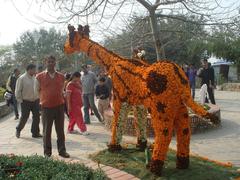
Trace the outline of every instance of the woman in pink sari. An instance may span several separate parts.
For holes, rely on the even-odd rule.
[[[80,72],[74,72],[71,77],[71,79],[66,88],[67,96],[67,105],[69,116],[69,122],[68,129],[68,133],[76,133],[76,131],[74,131],[74,127],[76,123],[79,129],[80,129],[80,133],[84,135],[88,135],[87,129],[85,123],[84,123],[81,109],[82,107],[82,91],[80,79],[81,75]]]

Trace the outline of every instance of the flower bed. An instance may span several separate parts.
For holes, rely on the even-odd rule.
[[[108,179],[104,173],[100,170],[95,171],[80,164],[67,164],[61,161],[51,160],[53,159],[46,158],[39,156],[31,156],[27,157],[21,156],[16,156],[12,154],[8,155],[0,155],[0,179],[16,179],[20,180],[33,179],[38,179],[45,180],[49,179],[64,180],[87,179],[94,179],[101,180]]]
[[[220,126],[220,122],[217,124],[213,124],[209,119],[205,119],[200,117],[193,113],[189,111],[189,115],[191,122],[191,130],[192,134],[201,132],[206,131],[206,130],[215,128]],[[132,112],[130,112],[126,121],[125,126],[123,129],[123,134],[133,136],[137,135],[136,134],[134,123],[134,116]],[[203,107],[211,113],[216,115],[219,119],[220,120],[221,119],[220,112],[220,108],[216,105],[208,104]],[[113,117],[113,111],[109,109],[110,110],[105,111],[105,115],[104,113],[105,119],[105,125],[107,128],[107,129],[111,130],[111,124]],[[151,119],[150,115],[148,115],[147,120],[147,135],[148,137],[152,137],[154,136],[154,132],[151,123]]]

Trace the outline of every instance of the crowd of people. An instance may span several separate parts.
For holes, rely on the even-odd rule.
[[[68,133],[78,133],[82,135],[89,135],[86,124],[90,124],[90,112],[95,115],[99,122],[104,123],[104,111],[111,107],[110,102],[111,101],[112,83],[111,79],[103,68],[97,76],[87,65],[82,65],[81,72],[77,71],[72,73],[65,73],[65,75],[55,70],[56,60],[54,56],[48,56],[45,60],[46,71],[42,68],[38,68],[33,64],[27,65],[26,72],[20,75],[20,69],[15,69],[9,78],[6,85],[7,89],[7,93],[11,95],[7,101],[14,106],[15,120],[19,119],[18,106],[17,104],[20,103],[21,109],[21,116],[16,128],[16,137],[20,138],[23,129],[28,119],[31,111],[32,113],[32,121],[31,132],[33,138],[39,138],[43,137],[43,143],[44,155],[49,158],[52,154],[51,135],[53,123],[54,123],[57,136],[57,144],[59,155],[66,158],[71,156],[66,152],[64,126],[65,113],[69,120],[68,129]],[[215,84],[214,75],[214,70],[208,62],[206,58],[202,62],[202,66],[198,71],[192,63],[188,66],[182,66],[189,80],[193,99],[195,98],[196,77],[201,78],[201,85],[206,85],[207,87],[208,96],[212,104],[215,104],[214,91]],[[41,116],[43,128],[43,136],[40,132],[40,116]],[[95,96],[98,100],[98,106],[95,105]],[[75,124],[79,129],[78,131],[74,129]],[[205,102],[208,103],[208,99],[207,96]],[[82,114],[82,106],[83,110],[84,114]]]
[[[207,94],[205,98],[205,103],[209,103],[208,97],[209,98],[211,103],[214,104],[216,104],[214,94],[214,89],[216,88],[214,71],[213,66],[212,68],[211,63],[209,63],[207,59],[204,59],[201,61],[202,67],[197,70],[194,66],[194,64],[186,65],[188,64],[183,65],[182,67],[185,72],[187,77],[188,77],[192,95],[193,100],[195,97],[196,78],[197,77],[199,77],[201,80],[200,84],[201,86],[206,85],[207,87]]]
[[[52,154],[51,134],[53,123],[54,123],[57,136],[57,146],[59,155],[65,158],[71,157],[66,151],[65,142],[64,124],[65,112],[69,120],[68,129],[68,133],[75,133],[77,132],[82,135],[88,135],[86,124],[91,124],[89,111],[93,111],[99,122],[104,123],[104,111],[110,107],[112,84],[111,80],[104,69],[100,71],[98,77],[89,69],[87,65],[82,65],[82,72],[75,71],[77,72],[63,74],[55,70],[56,60],[54,56],[47,56],[45,62],[46,70],[36,69],[36,65],[32,64],[27,65],[25,74],[20,75],[20,69],[15,69],[12,75],[8,78],[7,85],[7,93],[12,95],[8,99],[9,103],[13,105],[15,114],[15,120],[19,119],[19,121],[16,127],[16,137],[20,138],[23,129],[28,119],[31,111],[32,113],[32,121],[31,132],[33,138],[39,138],[43,137],[43,143],[44,155],[49,158]],[[42,120],[43,130],[43,136],[40,132],[40,115]],[[21,113],[20,120],[19,118],[18,107],[17,103],[20,103],[21,109]],[[95,104],[95,96],[98,100],[98,109]],[[79,129],[79,131],[74,130],[75,124]],[[84,115],[82,115],[82,108],[83,106]]]

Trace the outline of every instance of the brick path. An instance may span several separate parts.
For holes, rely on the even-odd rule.
[[[78,134],[66,134],[66,147],[67,151],[71,156],[71,158],[67,159],[62,158],[58,156],[56,144],[56,135],[53,127],[52,139],[53,151],[53,158],[63,160],[69,163],[81,163],[93,169],[101,168],[106,174],[110,179],[123,180],[135,180],[139,179],[132,175],[114,168],[100,164],[100,165],[88,159],[88,155],[104,149],[110,138],[110,132],[106,131],[102,124],[96,122],[94,117],[92,117],[92,124],[88,126],[88,130],[91,134],[87,136],[83,136]],[[31,125],[31,119],[30,119],[21,133],[21,136],[18,140],[15,136],[15,127],[19,120],[14,120],[14,116],[12,114],[5,117],[0,120],[0,153],[13,153],[17,155],[32,155],[36,154],[39,155],[43,155],[42,139],[32,139],[30,129]],[[68,121],[65,122],[65,128],[67,127]]]

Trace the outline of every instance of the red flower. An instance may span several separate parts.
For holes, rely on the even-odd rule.
[[[16,161],[16,166],[20,167],[23,166],[23,162],[19,161],[17,163]]]

